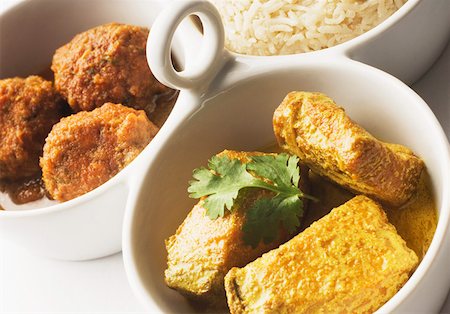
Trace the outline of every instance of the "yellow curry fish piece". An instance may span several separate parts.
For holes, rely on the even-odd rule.
[[[232,268],[225,277],[225,284],[229,307],[232,313],[370,313],[376,310],[388,300],[403,286],[418,263],[418,258],[414,252],[406,246],[405,242],[397,233],[394,227],[388,221],[386,215],[380,205],[367,197],[361,195],[334,209],[326,216],[312,224],[309,228],[278,248],[273,250],[242,268]]]
[[[252,261],[266,252],[278,246],[288,239],[284,235],[272,243],[267,244],[260,243],[255,249],[244,243],[242,227],[245,222],[245,213],[257,199],[272,193],[261,189],[248,189],[240,192],[232,211],[227,213],[222,217],[212,220],[206,215],[206,210],[202,205],[202,199],[194,207],[174,234],[166,240],[166,247],[168,254],[167,268],[165,272],[165,280],[167,285],[192,299],[199,301],[204,301],[214,306],[226,305],[226,299],[223,280],[227,272],[234,266],[241,267]],[[225,151],[220,154],[225,154],[232,158],[238,159],[242,162],[250,162],[249,156],[263,153],[251,153],[231,151]],[[300,185],[307,184],[301,179]]]
[[[320,175],[325,176],[357,193],[368,195],[388,205],[397,207],[408,201],[415,192],[424,164],[422,160],[417,157],[407,148],[401,145],[381,142],[349,118],[343,109],[335,104],[332,99],[321,93],[297,92],[291,92],[285,98],[274,113],[273,122],[274,131],[279,144],[283,149],[299,156],[301,160],[315,172]]]

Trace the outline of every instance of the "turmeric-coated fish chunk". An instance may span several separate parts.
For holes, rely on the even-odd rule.
[[[370,313],[376,310],[388,300],[403,286],[418,263],[418,258],[414,252],[406,246],[405,242],[397,233],[395,227],[389,223],[383,210],[375,201],[361,195],[334,209],[326,216],[312,224],[309,228],[278,248],[273,250],[242,268],[232,268],[225,277],[226,292],[231,313]]]
[[[286,150],[300,157],[303,162],[319,175],[325,176],[357,193],[366,194],[388,205],[399,206],[407,202],[416,190],[424,163],[407,148],[401,145],[386,143],[378,140],[349,118],[343,109],[336,105],[332,99],[321,93],[297,92],[290,92],[274,113],[273,122],[275,134],[281,147]]]
[[[240,191],[237,199],[234,204],[232,212],[228,212],[222,217],[212,220],[206,215],[206,210],[202,205],[202,200],[195,206],[173,236],[169,237],[166,241],[166,247],[168,254],[167,268],[165,272],[165,281],[168,286],[177,290],[189,298],[199,301],[204,301],[215,306],[226,305],[226,299],[224,287],[224,277],[231,267],[242,267],[271,249],[277,247],[287,239],[286,234],[269,244],[260,243],[255,249],[243,242],[243,233],[242,229],[245,222],[245,213],[254,203],[258,199],[264,196],[269,196],[269,191],[254,188]],[[250,162],[249,156],[263,153],[249,153],[230,151],[225,151],[220,154],[225,154],[234,159],[238,159],[242,162]],[[306,183],[304,176],[299,183],[303,189]],[[307,175],[305,170],[302,174]]]

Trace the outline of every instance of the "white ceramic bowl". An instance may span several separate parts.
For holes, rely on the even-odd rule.
[[[198,47],[198,54],[212,66],[204,68],[204,73],[196,72],[187,64],[185,73],[178,73],[167,67],[168,54],[162,43],[149,53],[159,56],[150,61],[152,70],[160,80],[173,86],[190,88],[181,91],[176,107],[154,142],[155,154],[146,167],[137,193],[130,194],[124,222],[123,253],[128,278],[135,292],[152,313],[193,312],[194,310],[180,294],[166,287],[163,276],[166,265],[165,239],[174,233],[195,203],[188,196],[187,187],[194,168],[204,165],[209,157],[225,149],[254,151],[275,142],[272,127],[272,113],[287,93],[293,90],[319,91],[325,93],[345,108],[349,116],[381,140],[407,145],[424,160],[430,174],[439,215],[438,225],[429,250],[417,269],[402,289],[377,312],[382,313],[428,313],[437,312],[450,287],[450,194],[450,148],[442,128],[424,101],[408,87],[396,78],[377,69],[352,60],[340,54],[305,54],[303,58],[277,57],[276,62],[269,62],[264,58],[249,58],[227,53],[219,47],[223,42],[223,32],[215,19],[219,15],[205,2],[187,2],[165,10],[155,22],[149,39],[170,41],[173,31],[184,16],[198,11],[209,37],[217,31],[213,48],[207,48],[209,41]]]
[[[150,144],[137,159],[112,179],[95,190],[73,200],[43,208],[11,211],[0,211],[0,237],[13,241],[41,255],[68,260],[79,260],[97,258],[117,252],[121,250],[121,242],[123,215],[128,195],[133,188],[134,178],[139,177],[141,163],[152,156]],[[161,6],[158,1],[126,0],[101,0],[89,1],[67,0],[27,0],[14,6],[0,15],[0,78],[37,74],[49,68],[55,49],[68,42],[76,34],[98,25],[114,21],[150,27]]]

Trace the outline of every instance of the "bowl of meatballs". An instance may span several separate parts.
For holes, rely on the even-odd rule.
[[[2,13],[2,44],[0,48],[0,198],[0,228],[2,236],[45,256],[69,260],[93,259],[120,251],[123,213],[128,195],[139,178],[139,163],[149,158],[144,156],[149,144],[157,134],[174,106],[179,92],[163,85],[154,78],[147,63],[146,44],[152,21],[161,8],[158,2],[135,1],[134,6],[128,1],[98,1],[92,2],[39,0],[24,2]],[[82,20],[69,17],[83,14]],[[17,26],[16,20],[25,21]]]

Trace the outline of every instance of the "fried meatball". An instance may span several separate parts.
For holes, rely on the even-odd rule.
[[[152,74],[148,66],[146,56],[146,43],[149,30],[141,27],[112,23],[93,28],[77,35],[66,45],[56,50],[51,67],[55,76],[55,85],[57,89],[67,100],[74,111],[89,111],[101,106],[107,102],[119,103],[137,109],[144,109],[149,118],[155,107],[155,100],[160,95],[173,92],[172,90],[158,82]]]
[[[39,162],[45,140],[53,125],[58,122],[65,113],[67,108],[64,104],[64,102],[54,89],[52,83],[37,76],[31,76],[27,78],[13,78],[0,80],[0,179],[18,179],[34,175],[40,171]]]
[[[156,134],[159,129],[149,121],[144,111],[132,109],[118,104],[106,103],[101,107],[89,112],[81,112],[65,118],[53,127],[46,140],[43,156],[40,162],[42,168],[43,178],[46,188],[53,199],[67,201],[90,191],[107,181],[133,160],[145,147]]]

